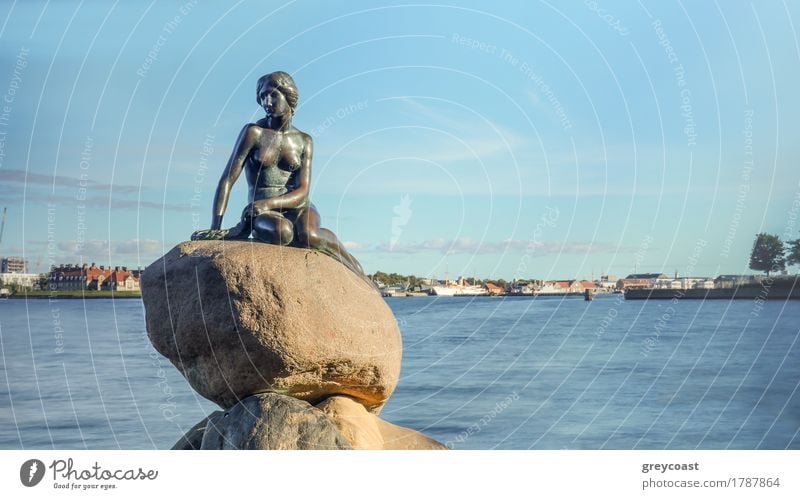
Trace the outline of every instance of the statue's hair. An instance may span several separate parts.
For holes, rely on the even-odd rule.
[[[299,95],[297,87],[293,79],[288,73],[281,71],[277,71],[272,73],[264,75],[258,80],[256,92],[256,99],[258,104],[261,105],[261,96],[263,88],[272,82],[282,92],[293,113],[297,105],[299,99]]]

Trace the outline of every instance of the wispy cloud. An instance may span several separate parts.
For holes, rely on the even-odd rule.
[[[101,240],[92,240],[80,242],[73,240],[69,240],[67,241],[60,241],[57,246],[59,250],[68,254],[81,255],[88,253],[95,254],[106,252],[106,253],[110,250],[110,245],[109,241]]]
[[[517,132],[513,131],[484,115],[481,109],[462,108],[459,104],[449,103],[441,99],[435,98],[407,97],[401,97],[394,99],[384,99],[400,102],[407,106],[409,114],[413,116],[423,123],[431,127],[445,130],[458,136],[467,137],[480,137],[490,130],[501,137],[506,138],[511,142],[521,141],[525,138]],[[470,119],[461,119],[455,115],[461,113],[469,115]]]
[[[166,203],[142,200],[125,199],[100,195],[102,196],[89,196],[80,202],[89,208],[110,209],[114,210],[121,209],[131,210],[146,209],[152,209],[160,211],[167,211],[188,212],[193,211],[188,201],[184,204]],[[25,203],[48,203],[70,205],[77,204],[78,200],[73,196],[52,195],[37,191],[27,191],[24,196],[22,192],[16,189],[4,189],[0,185],[0,203],[19,206]]]
[[[161,241],[150,239],[138,240],[140,239],[132,239],[128,240],[115,242],[115,253],[120,254],[130,254],[149,253],[160,252],[164,249]]]
[[[30,240],[26,241],[25,252],[21,246],[6,247],[4,254],[24,256],[27,258],[29,272],[42,272],[47,270],[51,264],[70,263],[87,263],[94,262],[111,266],[122,265],[131,267],[148,265],[170,249],[161,241],[152,239],[134,239],[112,240],[91,239],[86,241],[66,240],[58,241],[55,246],[55,250],[51,252],[45,250],[48,241]]]
[[[487,161],[502,155],[509,156],[530,142],[529,137],[453,103],[438,100],[410,97],[380,99],[388,106],[399,108],[401,113],[409,117],[408,123],[391,131],[359,138],[354,146],[338,153],[348,157],[357,156],[360,161],[371,158],[378,160],[394,157],[417,157],[435,163],[443,163],[467,161]],[[325,143],[338,149],[339,145],[334,141],[321,141],[317,148],[326,156],[334,152],[326,149]]]
[[[62,241],[58,243],[58,252],[54,257],[55,263],[86,263],[95,262],[99,265],[103,264],[113,266],[144,267],[158,258],[170,248],[164,248],[161,241],[148,239],[106,240],[100,240],[96,239],[80,242],[73,240]]]
[[[62,241],[58,243],[58,249],[70,254],[79,255],[90,254],[95,255],[99,254],[126,255],[146,254],[160,252],[162,251],[162,244],[159,240],[146,239],[142,240],[138,239],[130,239],[126,240],[115,241],[101,240],[92,240],[80,242],[74,240]]]
[[[34,172],[16,169],[0,169],[0,182],[51,186],[70,187],[77,189],[80,186],[87,189],[111,191],[118,193],[133,193],[139,191],[139,186],[123,184],[104,184],[89,180],[82,180],[76,177],[57,175],[47,175]]]
[[[433,239],[420,242],[402,243],[382,242],[375,245],[360,244],[361,251],[372,251],[384,253],[402,253],[407,254],[430,253],[455,254],[494,254],[510,252],[530,252],[532,256],[541,256],[555,254],[584,254],[589,252],[602,253],[635,253],[637,248],[596,241],[546,241],[542,242],[521,240],[481,241],[469,238],[458,238],[454,239]]]

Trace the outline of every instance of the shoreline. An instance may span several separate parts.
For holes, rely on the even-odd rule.
[[[141,293],[135,292],[114,292],[106,291],[81,293],[79,292],[67,292],[62,291],[58,292],[40,292],[18,293],[1,298],[4,299],[93,299],[129,299],[136,298],[141,299]]]
[[[800,287],[793,288],[780,287],[741,286],[732,288],[698,289],[630,289],[625,291],[625,300],[691,300],[695,299],[704,300],[734,299],[761,300],[795,300],[800,299]]]

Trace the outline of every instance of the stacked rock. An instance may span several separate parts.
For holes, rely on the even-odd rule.
[[[222,407],[192,428],[173,449],[437,449],[445,446],[417,432],[385,422],[377,416],[398,382],[402,352],[401,336],[392,312],[373,287],[335,260],[316,251],[243,241],[195,241],[181,243],[146,269],[141,280],[148,335],[155,348],[175,365],[197,392]]]

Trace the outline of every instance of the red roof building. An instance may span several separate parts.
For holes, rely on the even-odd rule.
[[[99,290],[103,289],[136,290],[140,289],[139,284],[139,278],[125,267],[116,267],[107,269],[103,266],[97,266],[93,263],[89,265],[85,264],[81,266],[75,265],[61,265],[51,270],[48,278],[50,290]]]
[[[485,283],[485,288],[490,295],[498,295],[504,292],[503,288],[492,283]]]

